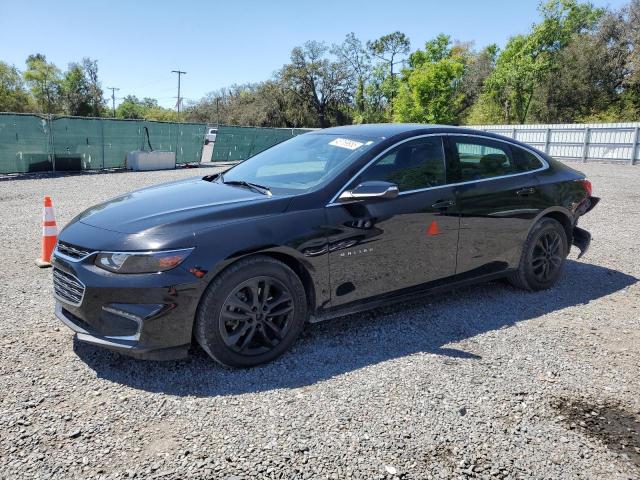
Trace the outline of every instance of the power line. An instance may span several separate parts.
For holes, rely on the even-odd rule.
[[[112,92],[112,103],[113,117],[117,116],[116,115],[115,110],[115,91],[119,91],[121,89],[114,87],[107,87],[108,90],[109,88]]]
[[[180,109],[181,98],[180,96],[181,76],[182,75],[187,73],[188,72],[177,70],[172,70],[172,73],[176,73],[178,76],[178,90],[177,109],[178,117],[179,119]]]

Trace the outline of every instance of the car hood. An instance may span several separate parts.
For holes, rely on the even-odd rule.
[[[158,185],[131,192],[94,206],[86,210],[74,219],[71,223],[78,221],[91,226],[122,233],[133,234],[169,235],[178,232],[182,235],[229,222],[260,216],[280,213],[285,210],[289,202],[287,197],[275,196],[269,197],[242,187],[226,185],[215,182],[206,181],[201,177]]]

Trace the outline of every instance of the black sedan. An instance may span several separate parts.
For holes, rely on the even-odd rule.
[[[293,343],[307,322],[315,322],[471,282],[503,278],[526,290],[548,289],[558,280],[572,243],[584,253],[590,242],[590,234],[576,226],[579,218],[598,202],[583,174],[526,145],[505,137],[468,129],[440,126],[391,124],[331,128],[301,135],[264,151],[223,173],[159,185],[123,195],[84,211],[62,230],[53,258],[53,274],[57,316],[75,332],[79,340],[143,358],[166,359],[185,356],[194,338],[212,358],[227,366],[252,366],[275,359]]]

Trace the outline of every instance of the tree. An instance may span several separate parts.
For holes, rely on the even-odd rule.
[[[105,107],[105,103],[101,86],[98,77],[98,67],[97,60],[93,60],[85,56],[82,61],[82,67],[86,81],[88,85],[88,93],[90,100],[91,111],[90,114],[96,117],[101,116]]]
[[[484,89],[487,78],[491,75],[495,66],[498,50],[497,45],[493,44],[486,47],[477,53],[473,52],[470,45],[457,44],[456,48],[460,49],[461,55],[466,59],[465,71],[461,79],[459,88],[463,96],[460,106],[459,113],[461,120],[470,114],[470,110],[479,100]]]
[[[526,120],[536,88],[548,79],[558,53],[566,46],[574,35],[585,31],[593,26],[603,14],[603,10],[594,8],[591,4],[582,4],[575,0],[550,0],[539,8],[543,17],[542,23],[534,25],[530,33],[511,38],[497,59],[495,68],[486,83],[490,96],[501,108],[504,122],[509,123],[513,120],[523,124]]]
[[[116,109],[116,118],[131,119],[144,119],[145,108],[141,101],[137,97],[133,95],[127,95],[119,105]]]
[[[171,109],[160,107],[156,99],[147,97],[141,100],[133,95],[127,95],[116,109],[116,118],[131,119],[142,119],[166,121],[178,121],[177,113]]]
[[[394,120],[402,122],[420,122],[453,124],[457,123],[461,105],[464,97],[460,88],[460,83],[465,70],[465,59],[460,49],[454,50],[451,46],[450,36],[440,35],[433,40],[426,42],[425,49],[414,52],[409,59],[409,67],[403,71],[403,77],[400,83],[394,111]]]
[[[576,34],[564,48],[558,52],[552,74],[537,88],[532,101],[532,115],[539,121],[553,123],[562,122],[607,120],[611,116],[621,119],[626,116],[619,111],[619,98],[625,79],[629,49],[624,30],[624,22],[620,14],[608,13],[601,20],[593,32]]]
[[[41,54],[35,54],[29,56],[26,61],[27,69],[24,73],[24,78],[32,93],[41,112],[48,113],[55,113],[59,111],[60,107],[60,99],[61,83],[60,70],[52,63],[48,63],[45,56]]]
[[[389,67],[389,79],[387,82],[386,89],[388,92],[388,97],[391,107],[393,107],[393,101],[397,88],[397,84],[394,72],[394,66],[403,62],[396,58],[408,54],[410,50],[410,40],[404,33],[397,31],[390,34],[385,35],[376,40],[367,42],[367,47],[370,51],[372,55],[381,60]]]
[[[88,116],[92,114],[92,109],[89,83],[88,83],[82,66],[76,63],[71,63],[65,73],[61,82],[61,93],[65,109],[65,113],[76,116]]]
[[[622,87],[623,88],[622,101],[627,104],[625,111],[625,117],[630,117],[636,120],[640,117],[640,27],[640,0],[631,0],[629,4],[623,9],[622,14],[625,36],[628,48],[628,55],[626,63],[627,71]]]
[[[292,50],[291,57],[291,63],[284,66],[279,74],[283,84],[298,97],[299,101],[313,112],[316,118],[315,124],[323,128],[330,125],[332,116],[334,120],[341,116],[340,106],[350,100],[348,80],[349,72],[344,62],[335,61],[327,57],[328,49],[323,42],[309,41],[302,47],[297,47]]]
[[[24,86],[24,83],[20,73],[15,66],[0,61],[0,111],[5,112],[23,112],[30,111],[32,108],[30,97]]]
[[[366,107],[365,93],[366,83],[371,74],[372,67],[370,54],[364,47],[361,41],[351,31],[346,37],[342,44],[333,46],[333,53],[337,56],[339,61],[343,62],[347,66],[350,76],[349,80],[353,90],[352,94],[354,99],[354,104],[356,115],[362,117]]]
[[[397,31],[390,34],[385,35],[376,40],[367,42],[367,46],[372,55],[382,60],[388,64],[390,76],[394,77],[394,66],[400,63],[396,57],[408,54],[410,49],[410,40],[404,33]]]

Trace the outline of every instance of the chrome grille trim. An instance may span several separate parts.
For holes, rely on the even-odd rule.
[[[56,245],[55,252],[56,255],[66,259],[67,260],[75,262],[81,261],[95,252],[94,250],[87,249],[59,241]]]
[[[53,277],[54,297],[63,302],[75,306],[81,305],[85,292],[85,285],[75,276],[54,268],[53,271]]]

